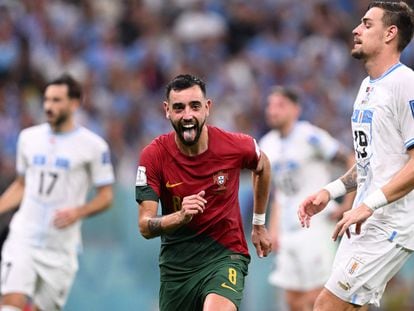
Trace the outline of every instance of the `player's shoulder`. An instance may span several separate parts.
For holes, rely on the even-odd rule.
[[[280,140],[280,135],[278,131],[272,129],[265,133],[259,140],[259,144],[261,148],[263,148],[269,145],[273,145]]]
[[[296,125],[296,130],[298,135],[302,137],[308,137],[323,134],[321,133],[326,133],[328,132],[324,129],[314,124],[313,124],[308,121],[302,120],[304,121],[298,121]]]
[[[20,135],[21,138],[31,139],[35,139],[35,138],[43,135],[47,135],[50,131],[50,127],[47,123],[44,123],[40,124],[25,128],[21,130]]]
[[[153,155],[160,153],[171,152],[175,145],[174,134],[174,132],[170,132],[168,133],[162,134],[158,136],[153,139],[146,145],[144,147],[141,152],[141,154],[144,154],[149,153]]]
[[[395,66],[393,71],[392,69],[387,72],[383,77],[385,82],[392,85],[405,85],[410,86],[411,89],[414,81],[414,71],[409,67],[401,63],[397,65],[399,66]]]
[[[73,138],[77,140],[82,147],[87,148],[89,147],[93,149],[98,148],[106,148],[108,145],[104,138],[99,135],[86,127],[80,126],[74,130],[73,134]]]
[[[209,125],[208,126],[209,138],[213,138],[214,140],[217,136],[218,137],[222,140],[226,140],[230,142],[237,142],[241,140],[251,140],[254,138],[253,137],[245,133],[239,132],[231,132],[215,126]]]

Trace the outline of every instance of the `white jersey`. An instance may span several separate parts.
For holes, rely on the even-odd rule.
[[[406,150],[414,146],[414,71],[399,62],[377,79],[372,80],[368,77],[363,80],[354,105],[354,110],[352,118],[352,127],[356,160],[357,164],[358,182],[357,194],[353,207],[359,206],[366,196],[390,181],[393,176],[408,162],[409,158]],[[412,237],[414,233],[414,192],[410,193],[404,197],[375,211],[366,222],[381,228],[386,231],[390,239],[410,249],[414,249],[414,241]]]
[[[281,137],[278,131],[274,130],[269,131],[259,142],[261,149],[265,152],[269,159],[272,167],[272,173],[277,193],[277,198],[281,208],[281,227],[282,231],[296,230],[301,228],[297,215],[297,210],[301,202],[311,193],[315,192],[329,182],[332,178],[329,163],[338,151],[339,143],[324,130],[317,127],[305,121],[298,121],[295,125],[291,133],[286,137]],[[316,221],[322,217],[314,217]]]
[[[24,175],[25,181],[25,193],[19,209],[13,218],[10,227],[9,238],[16,238],[24,241],[33,246],[72,253],[77,250],[81,242],[80,221],[64,229],[58,229],[53,224],[53,219],[56,209],[82,206],[86,201],[87,195],[92,185],[97,186],[112,184],[114,180],[113,168],[111,164],[108,145],[104,140],[84,127],[79,127],[69,133],[59,134],[54,133],[48,124],[41,124],[22,131],[18,139],[17,160],[17,171],[19,175]]]

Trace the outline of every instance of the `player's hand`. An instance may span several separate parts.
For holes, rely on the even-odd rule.
[[[324,209],[330,200],[329,192],[324,189],[322,189],[315,194],[311,195],[304,200],[299,207],[298,212],[298,217],[302,227],[310,227],[310,220],[312,216],[318,213]]]
[[[54,226],[60,229],[67,227],[72,224],[76,222],[79,219],[80,215],[78,208],[62,208],[64,209],[60,209],[56,210],[53,221]]]
[[[263,257],[267,257],[270,252],[271,252],[272,248],[272,244],[270,238],[270,237],[266,228],[264,225],[253,225],[251,239],[254,246],[255,246],[258,257],[262,258]]]
[[[349,228],[352,224],[356,224],[355,233],[360,235],[362,223],[372,215],[373,211],[364,204],[361,204],[360,206],[354,209],[345,212],[343,218],[336,224],[334,232],[332,236],[332,240],[336,241],[338,237],[342,237],[345,232],[349,239],[350,237],[350,233]]]
[[[199,193],[192,195],[184,197],[182,202],[181,209],[179,212],[183,220],[183,223],[187,223],[191,221],[194,215],[196,215],[204,212],[204,211],[207,201],[204,197],[205,195],[205,191],[200,191]]]

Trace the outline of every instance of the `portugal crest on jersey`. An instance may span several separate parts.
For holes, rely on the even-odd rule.
[[[213,181],[218,187],[213,191],[217,191],[220,192],[225,190],[226,188],[226,186],[225,186],[228,179],[228,174],[222,171],[220,171],[213,175]]]

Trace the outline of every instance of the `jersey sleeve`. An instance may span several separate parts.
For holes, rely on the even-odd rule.
[[[312,130],[309,135],[307,139],[309,144],[314,147],[319,155],[323,158],[327,160],[331,160],[335,156],[338,151],[339,147],[339,142],[334,138],[326,131],[318,127],[312,126]]]
[[[102,140],[93,148],[93,152],[94,152],[91,164],[91,172],[92,180],[95,186],[102,186],[112,184],[114,181],[114,175],[113,168],[111,160],[110,152],[108,144]]]
[[[410,80],[411,85],[408,85],[405,80],[402,85],[400,84],[397,90],[396,103],[395,101],[396,107],[397,120],[399,120],[399,125],[403,141],[406,149],[410,149],[414,147],[414,89],[412,86],[414,82],[414,78]]]
[[[239,148],[241,148],[242,153],[244,157],[243,158],[242,168],[246,168],[252,170],[256,169],[260,158],[260,149],[256,141],[253,137],[244,134],[240,134],[238,137],[240,141],[238,143]]]
[[[147,200],[158,201],[160,196],[161,191],[160,187],[161,183],[161,179],[159,171],[160,163],[159,151],[155,144],[150,144],[142,150],[137,170],[136,183],[136,201],[140,203]]]
[[[27,160],[24,155],[24,141],[25,141],[24,137],[24,132],[25,131],[21,132],[18,138],[17,147],[16,164],[16,168],[17,174],[22,176],[25,175],[26,170],[28,166]]]

